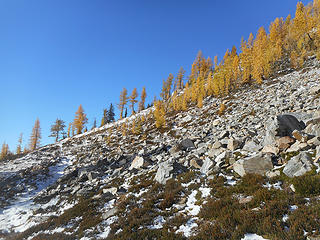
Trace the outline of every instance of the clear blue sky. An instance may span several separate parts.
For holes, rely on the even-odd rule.
[[[239,46],[241,36],[247,38],[250,32],[255,33],[261,25],[267,27],[276,17],[294,15],[296,0],[276,0],[260,1],[256,0],[232,1],[201,0],[197,1],[181,0],[142,1],[118,0],[0,0],[0,80],[1,84],[0,103],[1,114],[0,123],[0,145],[6,140],[11,150],[15,150],[20,132],[24,133],[24,145],[28,143],[30,134],[36,118],[39,117],[42,130],[42,144],[52,143],[53,139],[48,137],[51,124],[59,117],[68,124],[73,118],[78,106],[82,104],[89,119],[88,127],[91,128],[94,118],[100,123],[103,108],[118,102],[119,94],[123,87],[127,87],[129,94],[135,86],[141,92],[142,87],[146,86],[149,102],[160,92],[162,81],[171,73],[176,74],[181,66],[189,70],[198,50],[202,50],[206,57],[223,56],[226,50],[234,45]]]

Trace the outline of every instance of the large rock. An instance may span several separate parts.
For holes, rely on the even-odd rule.
[[[188,150],[196,148],[195,147],[194,142],[190,139],[185,139],[181,141],[179,145],[180,149],[184,150]]]
[[[292,132],[295,130],[301,131],[302,130],[305,128],[305,125],[303,121],[297,121],[299,120],[295,117],[291,115],[285,114],[286,115],[281,115],[277,116],[278,126],[279,124],[279,129],[277,129],[277,135],[282,136],[280,137],[287,136],[292,136]]]
[[[243,151],[244,150],[251,152],[258,152],[261,148],[261,146],[253,141],[248,141],[248,143],[247,141],[243,147]]]
[[[316,136],[320,137],[320,123],[318,124],[308,124],[304,131],[305,133]]]
[[[265,146],[274,144],[276,140],[276,136],[285,137],[283,136],[288,136],[292,137],[292,132],[295,130],[301,131],[301,130],[305,129],[305,125],[303,121],[299,121],[296,117],[288,114],[283,114],[285,115],[278,115],[275,119],[269,120],[266,124],[266,135],[264,139],[263,144]]]
[[[183,172],[187,171],[187,168],[180,164],[176,162],[171,160],[167,160],[167,161],[160,163],[156,174],[155,176],[155,180],[161,184],[165,184],[167,180],[168,180]]]
[[[289,160],[285,167],[284,166],[283,173],[285,174],[289,177],[301,176],[305,174],[307,172],[312,170],[312,160],[310,156],[305,152],[301,152],[301,153]]]
[[[135,169],[139,169],[143,167],[146,167],[150,165],[150,162],[145,159],[144,158],[140,156],[136,156],[133,161],[132,161],[130,166],[129,169],[130,170]]]
[[[237,161],[233,164],[233,170],[241,176],[245,176],[244,175],[249,173],[256,174],[265,175],[267,171],[271,170],[273,167],[271,156],[267,155],[264,155],[260,153],[259,154],[243,159],[241,159]]]
[[[211,172],[210,171],[214,165],[214,163],[210,158],[206,157],[204,161],[202,166],[201,167],[200,172],[207,175]]]

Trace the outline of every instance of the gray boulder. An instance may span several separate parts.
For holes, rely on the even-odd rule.
[[[312,160],[310,156],[305,152],[301,152],[301,153],[289,160],[285,167],[284,166],[283,173],[285,174],[289,177],[301,176],[305,174],[307,172],[312,170]]]
[[[178,175],[179,174],[184,172],[187,171],[187,168],[182,165],[181,164],[171,160],[167,160],[167,161],[160,163],[157,171],[155,176],[155,180],[161,184],[165,184],[167,180],[168,180]]]
[[[200,172],[204,174],[208,175],[210,171],[214,165],[214,163],[210,158],[206,157],[203,163],[203,164],[200,169]]]
[[[237,161],[233,164],[233,170],[241,176],[241,177],[249,173],[255,174],[264,175],[270,170],[273,168],[272,159],[271,161],[271,156],[267,155],[264,155],[260,153],[259,154],[243,159],[241,159]]]
[[[292,137],[292,132],[295,130],[302,131],[306,127],[303,121],[299,121],[295,116],[287,114],[283,114],[285,115],[279,115],[274,119],[269,120],[266,124],[266,135],[263,142],[263,146],[269,145],[273,145],[274,144],[276,140],[276,136],[285,137],[283,136],[288,136]]]
[[[194,142],[190,139],[185,139],[181,141],[179,145],[180,149],[183,150],[187,150],[194,149],[195,147]]]

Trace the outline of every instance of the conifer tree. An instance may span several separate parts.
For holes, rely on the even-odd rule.
[[[120,119],[124,118],[123,117],[123,112],[128,100],[127,93],[127,89],[125,88],[124,87],[120,94],[120,101],[118,105],[118,107],[120,111]]]
[[[16,154],[21,154],[22,152],[22,147],[23,135],[21,132],[18,140],[18,143],[16,151]]]
[[[147,88],[143,87],[141,95],[141,99],[139,103],[139,112],[145,109],[145,101],[147,96],[146,91],[146,89]]]
[[[69,123],[67,133],[67,137],[70,138],[71,137],[71,133],[72,123]]]
[[[103,111],[103,115],[101,120],[101,124],[100,127],[101,127],[108,123],[108,113],[107,109],[104,109]]]
[[[76,113],[75,114],[74,122],[73,123],[74,129],[76,129],[76,133],[79,134],[81,134],[83,129],[84,129],[85,125],[88,121],[87,117],[81,104],[80,105]]]
[[[9,155],[9,148],[8,144],[7,144],[4,142],[1,149],[0,158],[1,160],[5,158],[5,157]]]
[[[161,91],[160,95],[163,101],[167,101],[170,98],[171,92],[172,83],[174,76],[170,73],[166,81],[164,80],[163,79],[162,93]]]
[[[253,65],[253,69],[252,74],[256,81],[261,85],[263,77],[265,78],[269,77],[270,71],[270,67],[269,60],[267,56],[266,51],[268,45],[268,41],[266,32],[264,28],[260,27],[258,31],[257,36],[254,42],[253,53],[254,60]]]
[[[174,91],[178,91],[178,92],[182,90],[183,88],[183,80],[185,72],[185,71],[182,66],[179,71],[175,80],[174,87]]]
[[[30,150],[33,151],[38,148],[40,147],[41,132],[40,123],[39,119],[37,117],[37,120],[36,120],[33,128],[32,131],[30,138]]]
[[[246,83],[250,82],[252,74],[253,64],[253,40],[254,38],[252,33],[250,33],[248,40],[248,41],[241,40],[241,52],[239,58],[240,56],[240,62],[242,70],[242,83]]]
[[[113,104],[111,103],[109,107],[108,114],[108,120],[109,124],[110,122],[114,122],[115,120],[115,116]]]
[[[96,119],[95,117],[92,128],[90,129],[92,130],[96,128],[97,127],[96,123]]]
[[[135,110],[134,107],[137,102],[139,101],[137,99],[138,95],[137,90],[138,89],[134,88],[131,95],[130,95],[129,99],[130,103],[131,113],[133,115],[135,114]]]
[[[55,122],[51,127],[51,135],[48,137],[55,137],[55,141],[56,143],[59,139],[59,135],[61,132],[62,136],[64,134],[65,122],[62,120],[57,118]]]
[[[165,109],[164,105],[162,101],[156,101],[155,104],[154,116],[155,120],[155,124],[157,128],[161,128],[165,127],[166,123],[165,114]]]

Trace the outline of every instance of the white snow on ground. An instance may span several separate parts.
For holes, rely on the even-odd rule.
[[[199,226],[198,225],[196,222],[196,221],[198,218],[196,216],[195,218],[193,218],[189,219],[185,225],[181,225],[177,231],[176,232],[176,233],[180,233],[180,232],[184,234],[185,237],[190,237],[192,234],[193,229]]]
[[[99,239],[103,239],[107,238],[111,230],[111,229],[110,225],[119,219],[118,218],[117,216],[113,216],[111,217],[106,220],[102,222],[103,230],[102,232],[97,235],[98,240]]]
[[[285,222],[289,219],[289,218],[288,214],[284,214],[286,215],[283,215],[282,221]]]
[[[270,190],[272,188],[276,189],[283,190],[281,186],[282,182],[280,181],[276,182],[278,183],[270,184],[268,181],[267,183],[263,185],[263,187],[268,188]]]
[[[39,217],[33,221],[32,218],[34,215],[34,211],[42,207],[43,209],[43,205],[35,204],[32,199],[40,192],[58,180],[63,174],[64,169],[71,164],[69,160],[64,157],[61,161],[54,166],[49,167],[49,177],[36,183],[38,188],[38,189],[33,190],[26,192],[22,194],[9,206],[4,209],[0,209],[0,230],[21,232],[29,228],[34,225],[39,223]],[[46,204],[50,206],[55,203],[55,199]],[[17,169],[22,169],[26,167],[24,162],[23,164],[21,164],[25,167],[17,166]],[[4,170],[2,168],[0,171]],[[39,164],[39,161],[36,163]]]
[[[199,190],[200,190],[202,194],[202,198],[206,198],[206,197],[210,196],[210,194],[211,188],[205,187],[200,187]]]
[[[269,240],[267,239],[266,239],[256,234],[248,233],[246,234],[245,234],[244,238],[240,239],[243,240]]]
[[[293,211],[299,208],[298,207],[297,205],[293,205],[289,207],[290,212],[291,211]]]
[[[165,221],[164,217],[159,215],[160,216],[157,216],[154,220],[154,224],[150,226],[147,227],[150,229],[160,229],[162,228],[164,223],[165,223]]]
[[[190,214],[194,216],[198,214],[200,210],[200,206],[199,205],[195,205],[196,201],[197,201],[195,197],[197,193],[197,190],[193,190],[191,194],[189,196],[186,203],[187,207],[186,205],[185,211],[186,211]]]

